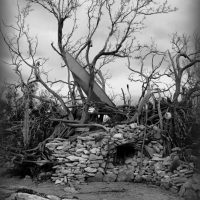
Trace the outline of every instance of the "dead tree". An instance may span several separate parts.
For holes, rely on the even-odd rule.
[[[189,73],[187,74],[191,68],[195,65],[200,62],[199,55],[200,55],[200,51],[195,49],[192,49],[188,46],[192,44],[191,43],[190,38],[184,35],[182,36],[176,35],[178,34],[173,34],[171,42],[172,44],[173,53],[168,50],[169,62],[170,62],[169,69],[169,76],[174,77],[175,87],[175,91],[173,97],[173,102],[177,103],[179,97],[182,92],[182,86],[186,85],[188,82],[188,78],[190,78]],[[184,75],[188,76],[187,77],[186,80],[184,80]]]
[[[138,48],[135,42],[136,40],[135,33],[142,30],[144,28],[143,23],[146,16],[163,13],[167,13],[173,11],[167,4],[167,0],[163,3],[158,3],[152,0],[123,1],[103,0],[98,1],[96,0],[89,1],[82,3],[78,0],[72,1],[68,1],[60,0],[56,1],[42,0],[29,0],[30,2],[35,3],[41,6],[56,18],[58,27],[57,37],[58,41],[58,49],[52,44],[53,49],[61,56],[66,66],[69,67],[68,60],[66,56],[66,51],[70,52],[74,57],[77,60],[87,69],[90,75],[89,88],[87,95],[87,100],[86,100],[81,122],[85,122],[87,119],[87,114],[93,88],[96,72],[98,70],[109,63],[117,60],[115,59],[120,59],[127,58],[131,53],[135,52]],[[84,27],[87,27],[87,31],[86,35],[81,35],[80,39],[74,40],[73,36],[79,31],[80,31],[78,22],[78,18],[83,17],[78,14],[81,9],[86,9],[87,22]],[[99,34],[104,29],[104,40],[101,45],[95,53],[93,52],[93,48],[96,44],[96,35]],[[67,33],[64,32],[64,25],[68,26],[71,21],[73,24]],[[105,19],[107,23],[103,23]],[[76,82],[76,78],[74,75],[74,79]]]

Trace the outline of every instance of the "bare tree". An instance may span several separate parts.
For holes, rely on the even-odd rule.
[[[96,70],[100,69],[107,64],[114,61],[118,58],[127,58],[130,54],[135,52],[138,48],[135,42],[135,34],[144,28],[144,21],[147,16],[157,14],[170,12],[174,10],[169,7],[166,0],[163,4],[153,0],[143,0],[131,1],[123,0],[119,1],[111,0],[93,0],[84,2],[76,0],[74,1],[66,0],[68,1],[60,0],[56,1],[48,0],[30,0],[30,2],[35,3],[41,6],[50,13],[53,14],[57,21],[58,27],[58,49],[52,44],[53,49],[61,56],[66,66],[69,67],[66,51],[69,51],[74,57],[82,63],[83,67],[87,68],[90,74],[89,89],[87,93],[87,101],[85,109],[85,113],[82,119],[83,123],[87,118],[88,105],[91,99],[95,77]],[[86,22],[87,31],[86,35],[81,35],[79,39],[74,40],[74,35],[80,30],[78,24],[78,18],[83,17],[77,14],[82,9],[86,9],[87,24]],[[95,40],[96,35],[101,33],[104,29],[104,40],[95,54],[94,53],[92,47],[96,45]],[[64,32],[64,25],[68,26],[71,21],[74,25],[69,28],[67,33]],[[75,80],[76,82],[76,78],[73,74]]]
[[[185,85],[191,80],[192,76],[190,75],[190,71],[196,64],[200,62],[200,51],[194,48],[191,48],[191,38],[186,36],[186,35],[179,36],[178,34],[173,34],[171,42],[172,44],[173,53],[168,50],[169,62],[170,62],[169,67],[169,76],[174,77],[175,85],[175,91],[173,97],[173,102],[177,102],[180,94],[182,93],[184,89],[184,85]],[[186,78],[183,77],[186,76]]]
[[[139,101],[143,98],[148,88],[151,88],[151,90],[155,89],[159,87],[160,92],[164,93],[169,91],[169,89],[174,86],[166,87],[160,85],[163,84],[162,79],[165,76],[169,76],[167,72],[167,70],[164,65],[166,62],[166,52],[161,52],[156,48],[154,44],[153,44],[149,46],[144,46],[140,48],[139,53],[138,55],[134,57],[134,61],[139,61],[138,69],[132,67],[131,65],[130,58],[128,58],[128,69],[132,72],[129,76],[129,80],[133,82],[141,82],[142,84],[142,93],[140,99],[139,97]]]

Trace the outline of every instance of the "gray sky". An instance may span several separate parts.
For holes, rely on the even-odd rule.
[[[170,42],[169,42],[171,34],[177,32],[180,34],[184,33],[189,34],[193,33],[196,29],[197,24],[195,21],[195,15],[198,11],[197,0],[168,0],[169,4],[178,8],[178,11],[172,13],[153,16],[149,16],[146,21],[146,28],[137,36],[137,40],[144,42],[149,42],[151,39],[155,41],[158,46],[159,50],[166,50],[170,48]],[[53,40],[56,45],[56,22],[54,18],[45,11],[37,7],[30,15],[28,19],[28,23],[30,27],[30,31],[32,36],[37,35],[39,40],[38,55],[43,56],[49,58],[48,65],[46,69],[50,72],[50,78],[67,80],[67,72],[60,67],[62,62],[61,60],[52,49],[50,44]],[[105,66],[104,71],[108,70],[112,77],[108,82],[109,86],[113,89],[114,93],[121,93],[121,88],[126,88],[126,84],[129,84],[131,89],[132,94],[137,95],[140,90],[140,84],[130,83],[128,79],[130,72],[125,65],[123,60],[118,62],[110,64],[109,66]],[[16,12],[16,6],[14,0],[3,0],[6,4],[3,15],[5,21],[11,23]],[[101,44],[103,39],[104,31],[103,29],[96,37],[95,45],[97,46]],[[6,70],[1,67],[1,74],[6,73],[8,77],[12,77],[10,70]],[[81,18],[81,24],[85,24],[86,18]],[[20,4],[24,2],[24,0],[19,0]],[[84,31],[84,27],[83,25],[81,34]],[[95,53],[95,46],[94,51]]]

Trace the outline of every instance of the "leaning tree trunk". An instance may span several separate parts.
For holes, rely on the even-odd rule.
[[[29,146],[30,142],[30,134],[29,127],[30,129],[29,113],[29,97],[26,93],[25,95],[25,105],[24,118],[22,131],[23,135],[23,141],[24,147],[26,150]]]

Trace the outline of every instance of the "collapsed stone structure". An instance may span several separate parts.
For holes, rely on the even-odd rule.
[[[58,163],[54,166],[55,172],[51,178],[56,184],[66,184],[70,182],[83,183],[86,181],[102,181],[109,182],[120,181],[143,182],[155,184],[178,193],[182,196],[188,197],[192,196],[192,199],[200,199],[200,176],[195,174],[194,173],[194,167],[193,163],[186,163],[178,159],[177,161],[173,162],[177,157],[180,150],[179,148],[172,149],[171,155],[164,157],[164,147],[162,138],[160,133],[156,127],[152,126],[147,129],[142,125],[138,126],[136,123],[128,125],[117,125],[113,128],[109,128],[109,132],[101,131],[96,131],[82,134],[72,141],[65,139],[57,138],[45,145],[52,152],[51,159]],[[125,163],[120,165],[114,165],[113,161],[116,154],[116,147],[120,145],[134,140],[137,139],[135,148],[137,151],[133,152],[133,154],[125,159]],[[148,154],[148,156],[143,154],[140,150],[144,141],[144,149]],[[136,147],[138,144],[140,148]]]

